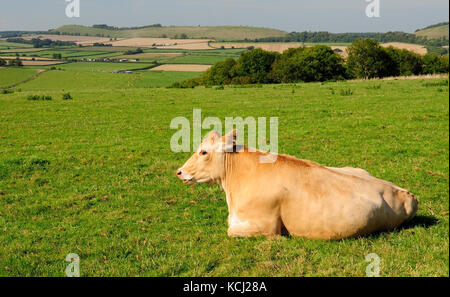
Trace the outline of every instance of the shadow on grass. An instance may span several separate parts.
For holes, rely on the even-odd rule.
[[[439,224],[440,220],[432,216],[416,215],[411,221],[407,222],[396,228],[391,230],[387,230],[375,232],[364,237],[373,238],[377,238],[382,235],[392,233],[398,233],[404,230],[407,230],[412,229],[417,227],[421,227],[427,229],[435,225]]]
[[[439,223],[439,219],[435,218],[436,217],[429,216],[417,215],[410,221],[400,226],[397,230],[410,229],[410,228],[419,227],[428,228],[435,225]]]

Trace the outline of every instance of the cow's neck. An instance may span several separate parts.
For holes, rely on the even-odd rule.
[[[221,177],[220,184],[226,195],[229,211],[233,205],[234,192],[237,191],[236,187],[240,184],[238,180],[240,176],[239,172],[247,171],[250,167],[257,166],[254,162],[256,163],[258,159],[261,154],[262,153],[258,151],[254,152],[248,152],[248,147],[242,147],[238,152],[226,153],[224,155],[224,168],[223,173]]]
[[[224,156],[224,165],[223,163],[224,168],[223,173],[221,177],[221,186],[224,191],[226,195],[226,199],[229,212],[231,211],[232,207],[232,198],[233,196],[231,188],[233,176],[233,172],[237,170],[238,163],[237,160],[239,158],[238,153],[225,153]]]

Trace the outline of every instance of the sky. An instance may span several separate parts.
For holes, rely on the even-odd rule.
[[[69,24],[89,25],[98,24],[105,24],[122,27],[139,26],[159,23],[165,26],[172,25],[238,25],[266,27],[290,31],[369,32],[379,32],[396,31],[413,32],[417,29],[449,19],[449,0],[443,0],[145,0],[80,0],[80,18],[67,18],[65,11],[69,0],[16,0],[12,1],[2,0],[0,15],[0,31],[15,30],[46,30]],[[374,1],[379,1],[380,17],[367,18],[365,11],[367,5]]]

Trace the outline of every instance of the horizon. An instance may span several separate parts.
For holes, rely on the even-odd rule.
[[[47,31],[65,25],[76,25],[91,26],[95,24],[105,24],[116,27],[140,27],[160,23],[165,27],[176,26],[244,26],[276,29],[288,32],[319,31],[325,31],[333,33],[376,32],[397,31],[411,33],[426,26],[449,21],[449,2],[445,0],[432,0],[428,1],[410,0],[380,1],[380,17],[369,18],[365,14],[366,7],[370,4],[369,0],[346,0],[338,2],[330,0],[323,0],[318,3],[308,3],[304,1],[286,0],[277,1],[267,0],[230,0],[225,2],[216,0],[155,0],[150,3],[140,0],[132,0],[125,3],[118,0],[96,0],[92,1],[80,0],[80,18],[70,18],[66,16],[65,11],[67,4],[66,0],[49,0],[37,2],[30,2],[23,0],[19,0],[7,4],[0,14],[0,31]]]
[[[413,33],[418,30],[422,30],[429,26],[431,26],[442,23],[450,23],[447,21],[440,21],[417,29],[412,32],[398,31],[392,31],[394,30],[386,31],[356,31],[338,32],[334,32],[327,30],[321,30],[313,31],[315,30],[292,31],[287,31],[282,29],[271,27],[266,27],[247,25],[194,25],[169,25],[159,24],[163,27],[225,27],[249,27],[270,29],[274,29],[284,31],[288,33],[295,32],[327,32],[335,34],[361,33],[377,33],[396,32]],[[0,30],[0,32],[12,32],[16,31],[31,32],[43,32],[58,28],[64,26],[73,26],[92,27],[95,25],[105,25],[118,28],[119,29],[139,29],[160,23],[137,26],[132,25],[128,26],[117,26],[113,24],[106,24],[96,23],[94,24],[85,25],[83,24],[68,24],[62,25],[58,27],[41,30],[19,30],[21,29],[13,30]]]

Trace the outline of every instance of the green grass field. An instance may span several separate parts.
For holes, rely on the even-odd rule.
[[[142,63],[132,62],[128,63],[124,62],[118,62],[114,63],[110,62],[75,62],[73,63],[69,63],[55,66],[64,70],[73,71],[87,72],[98,71],[104,71],[109,72],[117,70],[123,70],[142,69],[150,67],[154,65],[150,63]],[[54,66],[52,66],[45,66],[50,68]]]
[[[75,63],[64,66],[59,66],[59,68],[70,68],[74,67],[83,70],[96,71],[101,70],[107,71],[133,69],[146,67],[143,63],[147,63],[148,66],[155,62],[162,64],[193,64],[210,65],[228,58],[238,58],[243,49],[221,49],[199,50],[163,49],[143,49],[144,53],[131,55],[123,54],[128,50],[136,50],[136,48],[122,47],[81,47],[73,46],[71,47],[45,48],[46,49],[19,48],[6,50],[0,48],[0,56],[14,56],[17,54],[20,56],[32,56],[38,58],[49,58],[53,59],[53,54],[60,54],[63,60],[82,59],[94,59],[105,58],[120,59],[124,58],[129,59],[139,59],[139,63],[132,63],[120,63],[120,67],[118,63]],[[88,65],[95,65],[95,67],[89,67]],[[43,68],[50,68],[53,66],[48,66]]]
[[[0,41],[0,50],[4,50],[20,48],[31,48],[32,46],[33,45],[27,44],[23,44],[8,42],[1,40]]]
[[[449,276],[449,88],[446,79],[321,83],[240,87],[180,89],[153,88],[172,83],[175,73],[155,73],[117,74],[67,70],[45,72],[34,80],[18,86],[13,94],[0,94],[0,276],[64,276],[66,254],[77,253],[81,259],[81,276],[365,276],[366,254],[377,253],[381,260],[381,276]],[[376,176],[394,182],[416,194],[420,202],[418,216],[403,228],[362,238],[328,242],[293,237],[236,239],[227,237],[227,208],[224,195],[218,186],[200,185],[188,188],[175,177],[174,172],[191,154],[171,152],[169,143],[174,131],[168,127],[172,118],[182,115],[192,120],[192,108],[202,108],[202,117],[279,117],[279,151],[331,166],[352,166],[364,168]],[[52,101],[30,101],[25,98],[32,94],[52,95]],[[62,94],[69,90],[74,100],[62,100]],[[154,74],[154,80],[144,78]]]
[[[136,71],[131,74],[119,73],[113,73],[91,72],[89,70],[79,71],[63,71],[55,70],[42,73],[39,78],[19,86],[22,90],[44,92],[48,90],[58,91],[59,90],[71,91],[88,90],[106,90],[132,88],[145,88],[166,87],[170,86],[173,82],[181,81],[200,76],[200,73],[195,72],[169,71]]]
[[[6,87],[25,80],[30,77],[36,74],[38,70],[32,69],[24,69],[12,68],[8,68],[4,67],[6,68],[0,68],[0,87]]]

